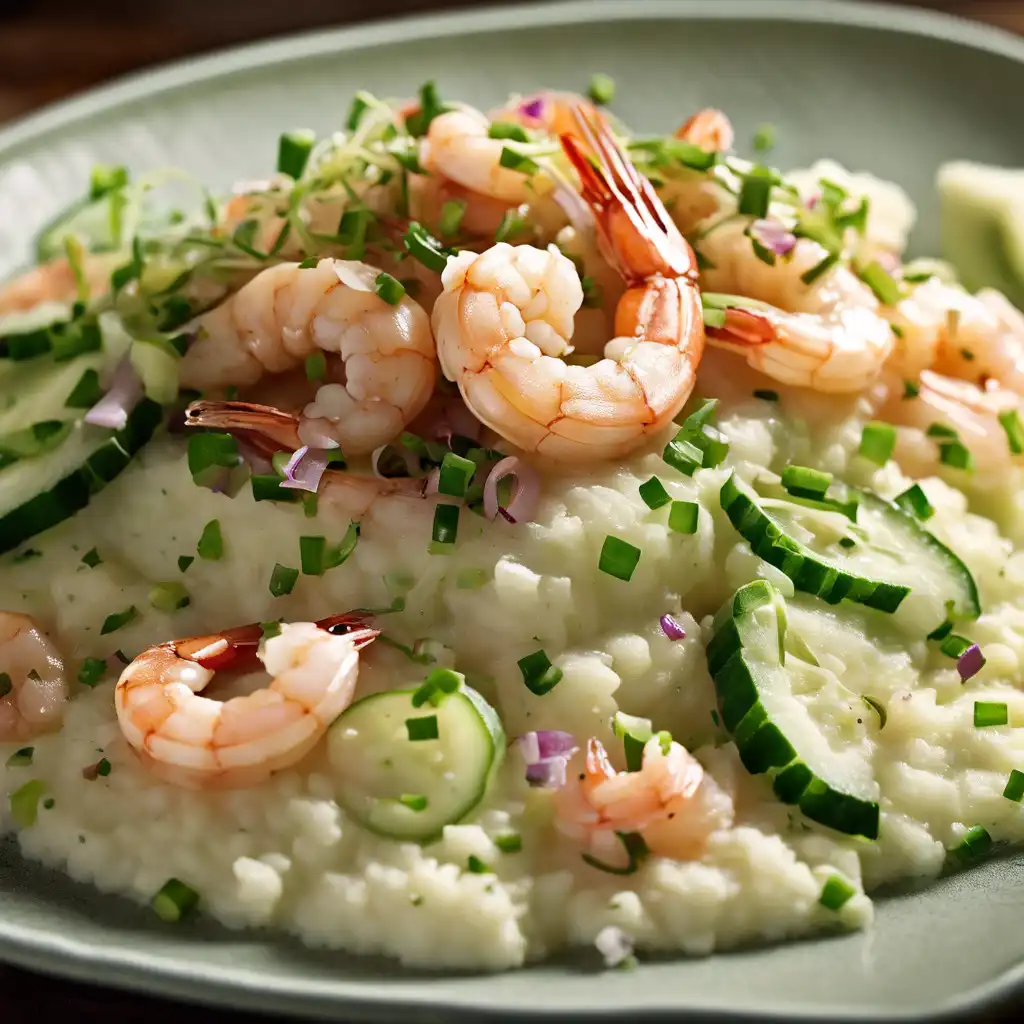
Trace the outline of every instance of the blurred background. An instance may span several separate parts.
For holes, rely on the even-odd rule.
[[[214,0],[33,0],[0,0],[0,122],[9,121],[45,104],[133,70],[230,45],[294,31],[444,9],[467,9],[485,5],[476,0]],[[1024,0],[885,0],[894,5],[902,3],[936,9],[1024,32]],[[504,7],[523,0],[503,0]]]

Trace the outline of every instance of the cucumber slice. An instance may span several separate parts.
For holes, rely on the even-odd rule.
[[[115,251],[120,244],[117,232],[120,210],[126,201],[121,190],[114,190],[95,200],[85,197],[76,201],[62,211],[40,231],[36,241],[36,258],[39,263],[64,255],[64,239],[71,234],[77,236],[88,250],[94,252]]]
[[[438,837],[445,826],[462,820],[482,802],[503,758],[507,742],[497,712],[474,690],[461,684],[458,690],[419,707],[412,702],[417,689],[402,689],[373,694],[353,704],[336,721],[328,734],[328,757],[337,774],[339,802],[369,831],[394,839],[425,843]],[[406,722],[436,717],[437,739],[412,740]]]
[[[816,502],[757,495],[731,475],[721,487],[720,504],[735,527],[756,554],[788,575],[796,587],[835,605],[845,598],[885,612],[897,612],[908,627],[926,634],[949,619],[976,619],[981,613],[976,583],[964,563],[905,510],[867,491],[837,484],[828,494],[840,503],[857,502],[856,523]]]
[[[771,583],[759,579],[740,588],[716,616],[712,638],[707,649],[708,665],[716,687],[722,724],[733,736],[744,765],[751,774],[772,773],[774,793],[784,803],[797,805],[807,818],[843,833],[876,840],[879,826],[879,791],[871,770],[866,726],[853,715],[842,713],[848,703],[837,681],[835,691],[801,687],[795,664],[790,668],[785,649],[785,602]]]

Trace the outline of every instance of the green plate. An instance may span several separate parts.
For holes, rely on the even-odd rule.
[[[0,133],[0,277],[28,260],[30,237],[59,207],[79,194],[95,161],[128,162],[134,171],[173,162],[222,187],[272,166],[279,130],[302,124],[325,132],[338,124],[357,86],[387,95],[409,93],[432,76],[446,95],[471,98],[481,106],[541,85],[580,89],[598,69],[613,75],[619,87],[615,109],[639,129],[670,129],[699,106],[714,105],[729,111],[743,140],[763,121],[779,126],[778,163],[795,166],[825,156],[903,183],[921,207],[915,250],[935,252],[938,244],[933,176],[938,163],[954,157],[1024,167],[1024,136],[1013,127],[1013,98],[1024,94],[1024,43],[993,30],[895,7],[842,4],[833,0],[596,0],[431,17],[311,35],[242,49],[139,76],[52,108]],[[1024,980],[1024,859],[1001,860],[918,893],[879,900],[876,927],[868,933],[701,959],[645,961],[635,972],[596,972],[593,960],[561,961],[499,976],[413,974],[387,962],[307,950],[287,938],[255,932],[229,932],[203,920],[184,927],[165,927],[132,903],[99,893],[22,861],[11,843],[0,845],[0,957],[26,967],[86,980],[223,1005],[341,1019],[424,1021],[480,1020],[557,1021],[761,1019],[938,1019],[1004,998]]]

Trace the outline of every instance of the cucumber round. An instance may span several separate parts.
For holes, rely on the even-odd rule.
[[[786,621],[784,599],[768,581],[758,580],[741,587],[716,616],[712,638],[707,649],[708,665],[716,687],[722,724],[732,734],[744,766],[752,774],[772,773],[775,796],[785,803],[796,805],[807,818],[842,833],[876,840],[879,827],[879,791],[871,769],[866,725],[855,716],[841,714],[844,698],[821,690],[800,694],[794,686],[795,676],[786,663],[785,642]]]
[[[115,234],[116,217],[111,203],[124,202],[119,192],[114,191],[97,199],[83,198],[76,201],[62,211],[40,231],[36,241],[36,258],[41,264],[64,254],[64,239],[73,234],[83,242],[87,250],[94,252],[112,251],[117,248],[119,241]]]
[[[412,700],[418,689],[402,689],[373,694],[354,703],[333,724],[328,735],[328,757],[336,774],[338,802],[368,830],[388,838],[424,843],[439,837],[445,825],[457,823],[467,817],[484,799],[504,756],[507,741],[497,713],[478,692],[463,685],[457,691],[417,707]],[[437,738],[412,740],[407,722],[435,717]]]
[[[976,619],[981,613],[975,580],[960,558],[930,533],[910,513],[872,493],[851,487],[838,487],[840,503],[856,503],[856,522],[827,509],[822,502],[766,498],[757,494],[730,475],[721,488],[720,503],[732,523],[758,556],[780,569],[800,589],[835,605],[845,598],[885,612],[901,611],[901,618],[926,634],[950,619]],[[825,521],[829,529],[815,532],[816,527]]]

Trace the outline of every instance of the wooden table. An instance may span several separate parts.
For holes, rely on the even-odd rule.
[[[476,0],[293,0],[272,4],[256,4],[238,0],[135,0],[130,5],[114,0],[0,0],[0,123],[21,116],[42,105],[136,69],[244,41],[345,21],[350,23],[437,9],[481,6]],[[5,1022],[64,1019],[79,1024],[145,1019],[150,1024],[172,1024],[191,1011],[173,1004],[40,977],[0,965],[0,1005]],[[1024,33],[1024,0],[916,0],[916,6],[928,7]],[[249,1015],[202,1010],[199,1018],[217,1024],[236,1024],[254,1019]],[[992,1019],[1017,1020],[1019,1013],[1014,1011]]]

